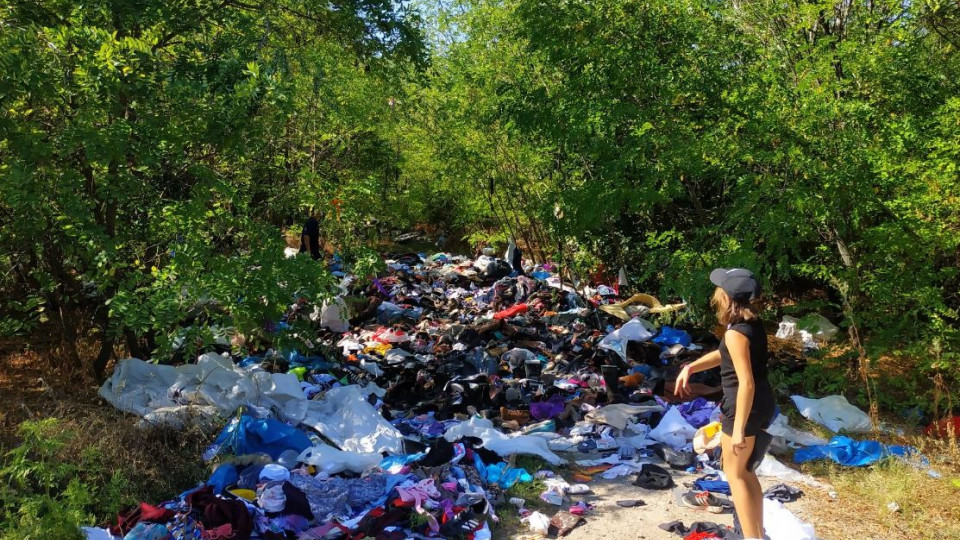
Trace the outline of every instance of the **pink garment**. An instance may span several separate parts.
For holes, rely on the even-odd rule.
[[[440,494],[435,486],[432,478],[428,478],[412,486],[404,487],[398,486],[396,489],[400,497],[401,501],[406,503],[413,502],[415,508],[418,513],[427,517],[431,531],[435,533],[439,531],[439,525],[434,517],[423,508],[423,503],[427,501],[432,501],[440,498]]]

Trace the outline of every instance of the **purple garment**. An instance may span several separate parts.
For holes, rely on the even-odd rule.
[[[716,406],[713,402],[709,401],[702,397],[698,397],[692,401],[681,404],[676,407],[684,418],[695,428],[699,428],[707,425],[710,421],[710,417]]]
[[[564,403],[562,397],[558,396],[552,396],[549,400],[531,403],[530,410],[532,417],[538,420],[545,420],[553,418],[562,414],[564,407]]]
[[[420,434],[420,435],[431,438],[436,438],[444,434],[444,428],[443,424],[436,420],[432,412],[425,415],[418,416],[408,421],[408,424]]]

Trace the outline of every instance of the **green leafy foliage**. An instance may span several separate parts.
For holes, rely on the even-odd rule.
[[[158,359],[199,350],[232,331],[248,334],[271,323],[295,297],[318,301],[331,294],[335,280],[308,260],[280,258],[284,235],[296,237],[305,214],[319,212],[326,240],[363,276],[380,267],[372,250],[382,230],[419,226],[476,244],[518,241],[536,261],[554,261],[573,282],[626,267],[634,289],[691,303],[690,321],[709,324],[707,272],[715,266],[747,266],[756,271],[781,310],[769,309],[769,318],[817,311],[830,316],[855,343],[851,374],[893,350],[912,360],[919,378],[946,375],[950,386],[960,371],[960,82],[960,7],[954,2],[901,2],[650,0],[462,0],[408,4],[376,0],[276,2],[148,2],[131,3],[12,2],[0,8],[0,260],[1,332],[22,334],[54,322],[69,345],[84,331],[100,337],[105,355],[120,341]]]
[[[405,160],[407,178],[422,178],[433,193],[448,193],[472,241],[520,237],[541,261],[550,258],[583,278],[603,264],[609,277],[625,265],[636,289],[691,302],[693,320],[708,322],[709,270],[718,266],[747,266],[760,274],[771,297],[787,296],[783,313],[799,315],[815,310],[831,315],[871,359],[896,349],[923,361],[913,364],[918,378],[944,372],[955,384],[958,371],[960,234],[958,196],[958,14],[956,2],[779,2],[477,0],[456,2],[441,14],[430,40],[438,44],[426,84],[413,85],[417,107]],[[855,353],[840,372],[857,374],[861,356]]]
[[[138,354],[168,356],[174,339],[201,347],[212,339],[211,326],[248,332],[276,320],[285,306],[301,296],[317,302],[330,294],[333,278],[311,261],[284,258],[281,230],[314,210],[331,214],[332,199],[340,198],[344,212],[357,222],[376,215],[387,202],[378,198],[398,157],[379,132],[390,111],[387,102],[399,74],[418,69],[425,59],[416,14],[385,0],[310,2],[97,2],[84,4],[15,2],[0,7],[0,68],[6,73],[0,87],[0,259],[3,263],[4,333],[24,333],[52,316],[78,364],[75,341],[89,324],[104,339],[96,370],[101,370],[116,341],[126,339]],[[343,248],[355,240],[345,235],[337,239]]]

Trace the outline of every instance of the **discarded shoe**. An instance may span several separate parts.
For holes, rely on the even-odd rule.
[[[680,499],[683,505],[690,508],[705,510],[711,513],[719,514],[724,512],[730,505],[729,501],[725,501],[706,491],[694,491],[683,494]]]
[[[528,411],[507,409],[506,407],[500,407],[500,413],[501,419],[505,421],[514,421],[521,425],[526,424],[530,422],[530,414]]]

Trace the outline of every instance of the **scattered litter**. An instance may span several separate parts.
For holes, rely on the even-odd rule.
[[[872,423],[869,416],[863,411],[848,402],[844,396],[838,395],[828,396],[817,400],[795,395],[791,397],[802,415],[806,418],[826,427],[836,433],[843,431],[850,433],[865,433],[872,431]]]
[[[214,469],[203,485],[157,507],[144,505],[123,514],[114,530],[84,528],[87,539],[116,540],[133,533],[144,539],[166,530],[176,538],[383,537],[398,538],[459,537],[487,540],[500,512],[518,512],[524,525],[536,534],[564,536],[593,516],[593,506],[585,499],[594,480],[635,476],[632,483],[644,489],[665,490],[677,487],[670,469],[698,471],[697,490],[684,498],[688,507],[727,510],[729,502],[716,493],[730,492],[721,478],[702,475],[718,470],[719,414],[716,403],[703,397],[671,406],[663,401],[667,375],[704,349],[687,329],[652,324],[657,315],[684,309],[684,303],[666,304],[641,293],[621,301],[617,292],[628,283],[623,270],[618,283],[563,284],[549,266],[506,264],[491,248],[475,259],[452,255],[395,254],[386,260],[387,270],[368,283],[346,276],[334,297],[317,305],[297,300],[279,320],[266,323],[262,346],[237,355],[205,353],[194,364],[167,366],[130,359],[121,361],[99,394],[116,408],[140,416],[141,424],[206,425],[221,430],[203,456]],[[863,413],[837,396],[816,400],[793,397],[806,416],[835,429],[863,428]],[[793,428],[781,416],[769,429],[781,444],[826,457],[838,446]],[[523,497],[510,497],[505,489],[542,480],[540,499],[557,508],[550,515],[530,510]],[[767,456],[757,473],[823,486]],[[295,328],[295,321],[314,325],[308,341],[300,334],[300,349],[280,350],[279,332]],[[730,530],[710,523],[695,523],[689,529],[677,524],[671,530],[725,536]],[[769,511],[804,535],[807,530],[790,512],[772,506]],[[697,374],[706,396],[721,383],[716,371]],[[794,487],[785,486],[770,495],[782,500],[792,498]],[[616,500],[623,509],[644,506],[642,499]],[[815,339],[829,339],[832,330],[820,321]],[[528,455],[545,463],[542,470],[526,470]],[[653,354],[635,358],[634,346]],[[572,469],[550,469],[570,462]]]

